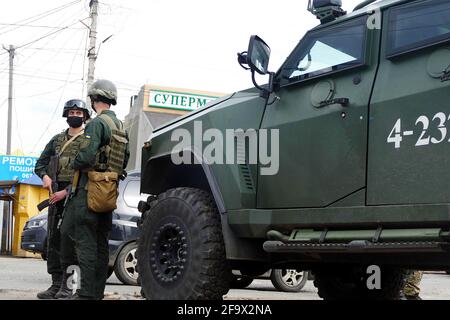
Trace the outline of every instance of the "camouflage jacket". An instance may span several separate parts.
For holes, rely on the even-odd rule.
[[[57,178],[57,182],[71,182],[74,172],[72,164],[81,147],[83,144],[84,139],[83,135],[78,136],[60,155],[61,151],[66,142],[72,138],[68,133],[68,129],[54,136],[48,143],[36,163],[35,172],[41,179],[46,175],[52,176],[49,167],[51,157],[59,155]]]
[[[89,122],[86,126],[84,134],[84,141],[78,154],[75,159],[73,166],[74,169],[84,171],[94,168],[98,159],[99,150],[110,143],[111,135],[111,130],[107,124],[97,116],[96,118]],[[118,126],[122,123],[118,120],[114,112],[110,110],[105,110],[100,114],[109,116]],[[124,170],[127,166],[130,154],[128,145],[127,143],[124,159]],[[100,162],[107,159],[100,159]]]

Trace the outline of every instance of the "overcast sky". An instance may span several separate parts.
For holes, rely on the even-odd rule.
[[[122,120],[128,112],[130,96],[138,93],[141,86],[147,84],[229,93],[252,86],[250,74],[239,67],[236,60],[236,53],[247,49],[249,37],[256,33],[269,44],[272,50],[270,69],[275,72],[307,30],[319,23],[306,9],[307,0],[221,0],[101,0],[100,5],[97,48],[102,40],[114,35],[100,47],[95,73],[95,79],[104,78],[114,81],[119,89],[118,105],[113,108]],[[15,58],[13,130],[12,150],[21,149],[27,154],[38,155],[51,137],[68,126],[61,117],[64,101],[74,98],[85,98],[87,66],[86,55],[87,29],[79,20],[89,24],[89,0],[23,0],[7,1],[3,0],[0,15],[0,44],[7,46],[12,45],[18,47]],[[8,84],[8,54],[1,48],[0,57],[0,155],[6,152],[6,132]],[[361,0],[343,0],[345,10],[351,11]],[[67,26],[62,32],[58,30]]]

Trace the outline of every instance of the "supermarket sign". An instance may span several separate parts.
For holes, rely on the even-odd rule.
[[[214,100],[218,98],[218,96],[203,95],[187,93],[169,91],[157,90],[151,89],[149,93],[149,107],[160,108],[173,109],[178,110],[191,111],[196,110],[204,106],[209,102]]]
[[[34,157],[18,156],[14,156],[2,155],[0,158],[0,181],[17,180],[21,182],[30,178],[33,176],[35,166],[38,158]]]

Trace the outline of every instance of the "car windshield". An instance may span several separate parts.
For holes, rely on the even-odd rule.
[[[358,20],[325,30],[321,30],[307,35],[298,46],[282,68],[282,78],[284,83],[288,83],[313,77],[351,66],[362,64],[364,55],[365,26],[360,18]]]

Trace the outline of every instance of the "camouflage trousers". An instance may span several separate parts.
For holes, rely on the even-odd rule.
[[[59,226],[59,223],[64,210],[64,199],[55,205],[49,207],[48,212],[47,237],[47,270],[49,274],[54,275],[63,275],[63,268],[61,264],[61,249],[62,243],[66,240],[61,234]],[[58,192],[62,190],[68,185],[60,182],[59,184]],[[75,261],[75,263],[71,263],[76,265],[76,258],[74,254],[70,258]]]
[[[418,296],[420,293],[420,285],[423,274],[423,271],[409,270],[406,275],[405,284],[403,290],[404,295],[407,296]]]
[[[61,240],[60,231],[58,228],[58,224],[62,213],[64,208],[62,201],[48,208],[48,213],[47,236],[47,270],[49,274],[54,275],[62,275],[63,271],[60,264],[60,246]]]
[[[103,299],[108,270],[109,254],[108,238],[112,225],[112,213],[94,213],[87,208],[87,192],[83,188],[79,188],[75,196],[67,203],[61,227],[61,234],[67,238],[71,239],[74,243],[62,244],[61,248],[62,262],[67,258],[72,256],[74,249],[78,260],[78,264],[80,269],[81,285],[78,292],[80,296],[97,299]]]

